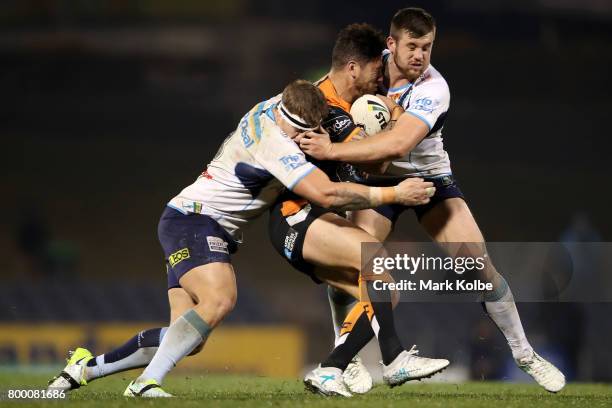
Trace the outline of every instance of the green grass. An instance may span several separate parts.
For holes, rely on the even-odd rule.
[[[139,406],[182,407],[286,407],[386,407],[405,406],[413,408],[422,407],[584,407],[612,407],[612,386],[607,384],[570,384],[560,393],[552,396],[535,385],[488,382],[475,382],[459,384],[412,384],[390,389],[380,384],[365,396],[357,396],[351,399],[328,398],[306,393],[300,380],[283,380],[259,377],[237,376],[183,376],[177,375],[168,377],[164,385],[166,390],[175,394],[177,398],[170,400],[140,400],[128,399],[121,396],[127,384],[133,377],[132,373],[101,379],[71,394],[66,401],[6,401],[6,389],[41,389],[46,384],[47,376],[38,374],[16,374],[0,373],[1,407],[35,407],[68,405],[75,407],[130,407]]]

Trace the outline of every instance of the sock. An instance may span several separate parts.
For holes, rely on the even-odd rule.
[[[335,335],[337,341],[341,331],[343,324],[349,313],[353,309],[357,302],[353,297],[340,290],[334,288],[328,285],[327,290],[329,303],[331,311]]]
[[[488,315],[494,322],[500,330],[506,339],[511,349],[514,360],[532,356],[533,350],[526,337],[511,290],[504,278],[500,276],[500,280],[498,285],[493,292],[485,294],[484,301],[484,307]]]
[[[391,295],[390,291],[383,292],[374,290],[373,285],[373,281],[365,281],[366,287],[371,299],[377,299],[377,301],[371,303],[373,310],[373,317],[371,321],[372,329],[378,340],[383,362],[385,365],[389,365],[404,349],[396,333],[393,314],[393,306],[391,300]],[[382,301],[379,300],[382,296]]]
[[[161,384],[166,374],[183,358],[192,352],[198,345],[206,340],[212,329],[193,309],[185,313],[169,326],[152,360],[137,381],[153,379],[159,384]]]
[[[344,371],[352,359],[370,340],[373,336],[373,333],[368,316],[368,310],[369,304],[366,302],[359,302],[349,313],[346,319],[343,323],[339,334],[336,339],[335,348],[321,365],[323,367],[335,367]]]
[[[85,379],[89,381],[115,373],[137,368],[146,367],[152,359],[167,329],[168,328],[156,328],[142,331],[118,348],[89,360],[85,369]]]

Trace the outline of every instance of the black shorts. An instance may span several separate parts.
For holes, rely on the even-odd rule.
[[[464,196],[452,175],[445,175],[443,176],[430,178],[424,177],[425,180],[433,183],[436,190],[434,195],[427,204],[415,206],[406,206],[398,204],[394,204],[386,205],[375,208],[375,211],[388,218],[394,225],[401,214],[408,209],[413,209],[417,217],[420,220],[422,216],[439,203],[450,198],[460,198],[465,200]]]
[[[333,211],[308,203],[304,207],[296,213],[285,217],[282,212],[284,199],[279,199],[270,209],[269,227],[268,229],[271,242],[276,251],[297,270],[307,275],[316,283],[322,283],[314,274],[315,266],[304,260],[302,252],[306,233],[312,222],[324,214]]]
[[[164,253],[168,278],[168,289],[180,287],[179,281],[182,276],[193,268],[215,262],[230,263],[230,255],[237,251],[237,245],[233,238],[213,219],[206,215],[190,213],[186,214],[167,206],[162,214],[158,227],[158,237]]]

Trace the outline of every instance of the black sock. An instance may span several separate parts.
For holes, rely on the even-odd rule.
[[[366,281],[367,289],[371,299],[377,300],[371,302],[373,308],[374,316],[379,326],[379,330],[377,336],[382,357],[383,363],[388,365],[404,350],[395,329],[393,310],[391,299],[391,293],[388,291],[383,292],[374,290],[372,281]]]
[[[366,312],[364,310],[354,324],[350,332],[343,335],[347,336],[345,341],[334,349],[324,362],[320,365],[323,367],[336,367],[344,371],[350,362],[370,340],[374,334],[372,329]]]
[[[104,354],[104,363],[112,363],[122,359],[136,352],[139,348],[148,347],[158,347],[160,342],[160,333],[163,328],[154,328],[156,329],[143,330],[129,340],[121,346],[109,352]],[[87,366],[96,366],[97,364],[96,357],[88,361]]]

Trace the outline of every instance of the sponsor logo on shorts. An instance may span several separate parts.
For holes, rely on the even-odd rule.
[[[209,250],[213,252],[219,252],[227,254],[229,254],[228,248],[228,243],[224,240],[221,238],[213,236],[208,236],[206,237],[208,244]]]
[[[290,228],[285,238],[284,245],[284,252],[285,256],[289,259],[291,259],[292,254],[299,232],[295,230],[292,228]]]
[[[189,248],[183,248],[173,253],[168,257],[168,261],[171,267],[173,267],[184,260],[190,258]]]
[[[440,178],[442,185],[446,187],[452,185],[453,183],[453,179],[452,177],[447,175],[448,176],[444,176]]]

